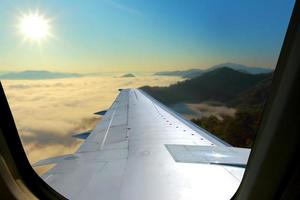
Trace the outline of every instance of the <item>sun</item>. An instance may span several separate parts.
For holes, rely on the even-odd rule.
[[[50,36],[50,20],[38,12],[33,12],[35,13],[24,14],[20,17],[19,18],[19,22],[18,26],[19,32],[23,35],[25,39],[33,41],[37,41],[40,42],[41,40],[45,40],[46,38]]]

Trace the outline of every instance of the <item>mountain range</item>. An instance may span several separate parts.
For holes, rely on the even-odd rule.
[[[190,70],[176,71],[167,71],[157,72],[152,75],[161,76],[179,76],[185,78],[193,78],[199,76],[201,76],[205,71],[206,70],[198,69],[188,69]]]
[[[248,66],[240,64],[232,63],[225,63],[221,64],[215,65],[207,69],[192,69],[180,71],[167,71],[157,72],[152,75],[163,76],[179,76],[185,78],[194,78],[200,76],[204,73],[211,71],[212,71],[219,68],[226,67],[233,69],[237,71],[243,72],[251,74],[256,74],[269,73],[273,71],[273,69],[262,67],[256,67]]]
[[[255,101],[255,99],[249,99],[254,96],[252,95],[249,96],[249,92],[256,93],[262,90],[260,88],[265,86],[264,81],[270,85],[271,81],[272,73],[252,74],[247,73],[238,71],[228,67],[221,67],[204,73],[198,77],[179,82],[168,87],[153,87],[145,86],[140,89],[145,91],[160,101],[168,105],[174,104],[182,102],[187,103],[200,103],[206,101],[223,102],[221,103],[236,105],[242,103],[243,99],[247,98],[251,101]]]
[[[49,71],[34,71],[30,70],[32,71],[11,72],[7,72],[7,73],[0,74],[0,80],[35,80],[50,79],[67,78],[78,77],[82,76],[80,74],[72,73],[51,72]]]
[[[268,73],[252,74],[239,71],[240,68],[234,69],[226,67],[216,68],[204,73],[200,76],[177,83],[168,87],[142,87],[142,89],[154,97],[181,114],[186,115],[192,115],[191,121],[200,127],[205,129],[219,138],[236,147],[251,148],[254,142],[262,117],[264,106],[270,93],[273,73]],[[234,115],[229,114],[223,110],[221,113],[217,114],[209,110],[212,106],[216,106],[220,108],[234,109]],[[205,105],[201,110],[198,106],[198,113],[191,113],[191,109],[187,106],[190,103],[200,105]],[[208,115],[203,115],[200,113],[207,113],[212,112]]]
[[[136,77],[134,74],[130,73],[126,74],[125,74],[119,77],[126,78],[131,78]]]

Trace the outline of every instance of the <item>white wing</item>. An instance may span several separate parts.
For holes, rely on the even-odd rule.
[[[137,89],[123,89],[116,100],[78,150],[74,154],[62,156],[39,162],[38,165],[56,162],[56,166],[41,177],[56,190],[69,199],[97,199],[152,200],[157,199],[161,200],[194,199],[230,199],[237,189],[241,181],[250,150],[232,147],[204,130],[199,128],[170,110],[143,92]]]

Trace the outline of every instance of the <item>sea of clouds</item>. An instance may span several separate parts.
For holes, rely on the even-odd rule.
[[[24,148],[30,163],[34,163],[42,159],[64,154],[73,153],[82,142],[70,136],[76,133],[89,130],[94,128],[100,117],[93,114],[95,112],[109,108],[112,103],[118,94],[118,88],[135,88],[146,85],[153,86],[167,86],[182,79],[178,77],[167,77],[143,76],[131,78],[111,77],[88,77],[44,80],[6,80],[2,82],[10,107],[12,111],[19,134]],[[49,168],[36,168],[35,170],[40,174]]]

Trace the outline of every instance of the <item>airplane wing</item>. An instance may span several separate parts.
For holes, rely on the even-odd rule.
[[[42,176],[47,183],[68,199],[98,199],[113,200],[117,199],[128,200],[177,200],[185,199],[190,200],[197,199],[230,199],[236,191],[241,181],[250,151],[251,149],[235,148],[185,119],[139,89],[123,89],[109,109],[105,112],[103,117],[94,130],[81,136],[85,141],[75,153],[48,159],[37,163],[36,165],[42,165],[52,163],[57,164]]]

